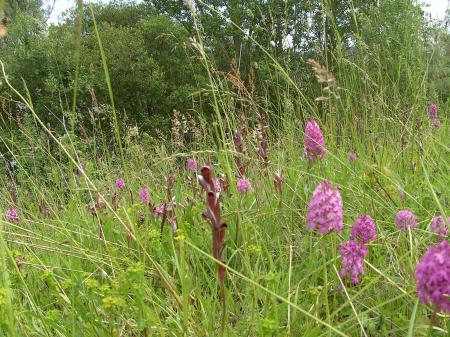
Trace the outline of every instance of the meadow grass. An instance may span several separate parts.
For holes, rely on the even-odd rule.
[[[215,117],[211,119],[200,117],[191,128],[176,120],[169,140],[152,139],[130,127],[121,137],[113,102],[112,119],[117,152],[98,145],[96,139],[83,139],[70,132],[60,137],[41,123],[25,90],[12,89],[34,118],[32,125],[19,125],[25,143],[7,135],[0,135],[2,142],[14,156],[17,170],[0,175],[1,209],[16,208],[20,216],[18,223],[0,218],[0,334],[7,336],[409,336],[448,336],[450,319],[418,301],[414,276],[416,264],[428,247],[440,240],[430,229],[431,218],[438,213],[445,215],[449,206],[448,121],[443,116],[441,128],[433,129],[426,113],[423,78],[417,78],[411,104],[406,106],[395,87],[391,96],[382,77],[366,79],[365,97],[345,93],[360,92],[358,76],[369,72],[341,55],[336,55],[345,76],[336,79],[343,93],[322,103],[305,96],[274,57],[274,80],[287,81],[289,90],[280,89],[278,104],[284,115],[275,115],[265,97],[256,97],[235,88],[240,79],[216,78],[209,72]],[[222,218],[228,223],[222,261],[213,258],[210,222],[201,215],[205,208],[204,193],[195,173],[187,170],[185,161],[194,157],[200,165],[210,163],[215,176],[223,175],[230,188],[221,193]],[[339,188],[343,199],[344,231],[323,236],[306,228],[306,214],[309,201],[316,186],[328,178]],[[361,214],[369,214],[376,222],[377,239],[368,245],[365,272],[357,286],[340,276],[341,261],[337,244],[349,239],[352,223]],[[305,120],[318,120],[324,135],[328,158],[312,164],[306,160],[303,144]],[[419,218],[419,228],[409,232],[400,232],[395,224],[395,215],[399,209],[411,209]],[[139,201],[139,191],[144,185],[149,188],[152,206],[170,202],[174,211],[159,219],[148,204]],[[253,187],[246,194],[236,190],[238,176],[237,158],[246,163],[246,177]],[[232,140],[236,130],[243,126],[249,131],[242,136],[246,151],[239,154]],[[207,70],[214,67],[203,50],[200,32],[197,45]],[[102,53],[105,75],[112,101],[113,91],[109,83],[107,56]],[[223,285],[217,280],[217,264],[227,270]],[[275,173],[281,173],[283,181],[279,190],[274,187]],[[124,178],[125,186],[122,190],[115,187],[116,178]],[[363,114],[356,111],[354,101],[362,100]],[[358,159],[350,161],[347,156],[354,149]],[[266,146],[267,160],[257,153]]]

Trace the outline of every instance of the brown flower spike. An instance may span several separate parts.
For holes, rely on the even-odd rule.
[[[212,232],[212,249],[214,258],[221,261],[222,253],[225,245],[224,241],[227,224],[221,220],[220,207],[220,192],[217,192],[215,187],[214,180],[211,168],[209,166],[205,166],[201,169],[201,173],[198,177],[200,183],[206,191],[206,199],[205,203],[207,208],[205,212],[204,211],[202,216],[210,220]],[[226,270],[222,265],[218,265],[218,278],[220,283],[223,283]]]

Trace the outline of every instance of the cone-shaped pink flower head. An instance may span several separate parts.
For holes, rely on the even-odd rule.
[[[450,217],[447,217],[447,222],[446,224],[443,216],[435,216],[432,220],[432,231],[438,234],[439,239],[443,239],[446,237],[448,230],[448,225],[450,225]]]
[[[308,121],[305,130],[305,154],[307,157],[308,161],[316,161],[319,157],[326,158],[326,152],[324,146],[324,139],[320,128],[316,121],[312,120],[313,121]]]
[[[328,180],[317,186],[309,203],[307,215],[307,225],[309,229],[314,229],[323,234],[326,234],[332,231],[340,233],[343,227],[342,199],[338,188],[333,188],[331,180]]]
[[[238,191],[242,193],[245,193],[249,191],[251,187],[250,181],[244,178],[242,178],[237,181],[237,185],[236,186]]]
[[[365,275],[364,264],[364,259],[368,252],[368,251],[364,244],[352,240],[339,244],[339,249],[342,260],[342,267],[340,271],[340,276],[344,278],[350,278],[355,284],[359,283],[359,275]]]
[[[121,189],[123,189],[125,187],[125,183],[123,178],[118,178],[115,183],[116,188]]]
[[[357,154],[353,149],[350,153],[349,151],[348,157],[349,161],[353,161],[357,160]]]
[[[450,312],[450,244],[445,240],[435,246],[430,246],[428,250],[424,255],[416,267],[415,278],[417,282],[417,289],[420,300],[426,304],[430,305],[440,312]]]
[[[150,200],[150,194],[148,188],[145,186],[141,188],[139,195],[140,201],[143,203],[148,203]]]
[[[409,228],[413,229],[417,227],[417,218],[415,214],[408,210],[400,210],[396,215],[396,219],[395,217],[397,227],[401,230],[404,231],[408,230],[408,228]]]
[[[196,172],[197,170],[197,161],[195,159],[191,158],[187,160],[186,165],[187,169],[192,172]]]
[[[166,210],[166,204],[162,202],[157,206],[155,213],[157,217],[157,218],[162,219]]]
[[[351,239],[357,241],[361,243],[366,244],[376,239],[376,227],[374,222],[372,218],[368,215],[364,215],[357,218],[352,228],[351,233]]]
[[[428,116],[433,117],[437,117],[438,112],[438,108],[436,104],[433,104],[429,107],[428,112]]]
[[[440,127],[441,125],[441,120],[439,118],[435,118],[432,123],[432,127],[436,129]]]
[[[6,217],[10,222],[17,223],[19,220],[19,215],[16,209],[14,208],[10,208],[7,210]]]

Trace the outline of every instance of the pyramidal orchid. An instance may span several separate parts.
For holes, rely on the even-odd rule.
[[[448,232],[448,227],[450,224],[450,217],[447,217],[447,221],[445,223],[445,219],[442,215],[440,216],[435,216],[432,220],[431,227],[432,231],[436,233],[440,239],[444,239],[446,236]]]
[[[16,209],[14,208],[9,208],[6,213],[6,217],[9,221],[14,223],[18,223],[18,222],[20,218],[18,213]]]
[[[125,187],[125,183],[123,178],[118,178],[115,183],[116,188],[119,189],[123,189]]]
[[[237,182],[237,186],[236,184],[237,190],[241,193],[246,193],[250,190],[251,186],[250,181],[245,178],[240,178]]]
[[[304,151],[307,158],[309,162],[313,162],[320,158],[325,159],[327,155],[324,146],[324,138],[320,128],[316,121],[312,120],[313,121],[308,121],[305,130],[305,147]]]
[[[353,150],[351,151],[350,151],[348,155],[348,159],[349,161],[353,161],[357,160],[357,153]]]
[[[428,109],[428,116],[433,118],[436,117],[437,117],[438,113],[438,108],[436,104],[431,104],[431,105]]]
[[[366,244],[376,239],[376,227],[374,222],[372,218],[368,215],[362,215],[356,219],[351,231],[351,239],[359,242],[363,244]]]
[[[148,203],[150,200],[150,193],[147,187],[145,186],[143,187],[142,187],[139,193],[139,198],[142,203]]]
[[[416,266],[415,277],[417,284],[417,290],[420,300],[424,303],[433,306],[438,312],[450,312],[450,244],[445,240],[440,243],[429,248]]]
[[[313,229],[323,234],[327,234],[332,231],[340,233],[343,227],[343,214],[342,207],[343,205],[341,196],[338,188],[333,188],[331,180],[328,180],[317,186],[309,203],[307,214],[307,225],[309,229]]]
[[[192,172],[196,172],[197,170],[197,161],[193,158],[191,158],[187,160],[186,165],[187,169]]]
[[[404,231],[408,230],[408,228],[414,229],[418,226],[417,222],[417,218],[415,214],[408,210],[400,210],[396,215],[395,219],[397,227],[402,231]]]
[[[344,278],[348,278],[352,280],[352,282],[356,284],[360,282],[359,275],[365,275],[364,264],[364,259],[368,252],[367,248],[364,244],[351,240],[343,243],[338,246],[342,260],[342,267],[340,271],[340,276]]]

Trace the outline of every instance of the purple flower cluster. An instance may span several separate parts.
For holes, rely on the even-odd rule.
[[[441,312],[445,311],[450,312],[450,244],[445,240],[440,243],[429,248],[416,267],[415,278],[417,282],[417,289],[420,300],[426,304],[432,305],[435,309]]]
[[[145,186],[143,187],[142,187],[139,194],[139,198],[142,203],[148,203],[150,200],[150,193],[147,187]]]
[[[434,128],[439,128],[441,124],[441,121],[438,116],[438,108],[436,104],[433,104],[429,107],[428,112],[428,116],[433,119],[432,126]]]
[[[123,189],[125,187],[125,183],[123,178],[118,178],[115,183],[116,188],[121,189]]]
[[[162,219],[166,210],[166,204],[162,202],[156,207],[155,213],[157,218]]]
[[[340,233],[343,227],[343,214],[342,207],[343,205],[341,196],[338,188],[332,188],[332,182],[328,180],[317,186],[309,203],[307,215],[307,225],[309,229],[314,229],[323,234],[327,234],[332,231]]]
[[[431,228],[433,232],[437,233],[439,238],[443,240],[446,236],[448,231],[448,225],[450,225],[450,217],[447,217],[447,225],[443,216],[435,216],[432,220],[432,224]]]
[[[187,160],[186,165],[187,169],[192,172],[196,172],[197,170],[197,161],[195,159],[191,158]]]
[[[353,150],[349,152],[348,157],[349,161],[353,161],[357,160],[357,153]]]
[[[238,191],[242,193],[245,193],[249,191],[251,187],[250,181],[244,178],[242,178],[237,181],[237,185],[236,186]]]
[[[14,208],[10,208],[7,210],[6,217],[10,222],[17,223],[19,220],[19,215],[16,209]]]
[[[319,126],[316,122],[312,120],[307,123],[305,130],[305,154],[310,162],[317,160],[319,157],[326,158],[326,152],[324,146],[324,138],[322,134],[321,130]]]
[[[368,252],[367,248],[364,244],[351,240],[339,244],[339,249],[342,260],[342,267],[340,271],[340,276],[344,278],[350,278],[356,284],[360,282],[359,275],[365,275],[364,264],[364,259]]]
[[[438,108],[436,104],[431,104],[431,105],[428,110],[428,116],[434,118],[432,117],[437,117],[438,112]]]
[[[441,125],[441,120],[439,118],[435,118],[432,123],[432,127],[436,129],[440,127]]]
[[[376,239],[376,227],[374,222],[372,218],[368,215],[364,215],[357,218],[352,228],[351,233],[351,240],[355,240],[363,244],[366,244]]]
[[[396,215],[395,221],[397,226],[400,230],[405,231],[409,228],[413,229],[417,227],[417,218],[415,214],[408,210],[400,210]]]

